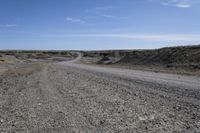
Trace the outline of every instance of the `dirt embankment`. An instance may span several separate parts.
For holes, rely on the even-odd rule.
[[[18,51],[15,50],[11,51],[0,51],[0,74],[4,73],[4,72],[13,68],[15,68],[21,65],[22,65],[35,62],[56,62],[67,61],[71,60],[77,56],[77,55],[71,52],[67,51],[32,51],[20,50]]]
[[[133,69],[138,69],[158,71],[187,74],[193,74],[200,75],[200,45],[196,45],[198,46],[187,46],[171,47],[159,49],[151,50],[124,50],[102,51],[92,51],[84,52],[84,57],[83,62],[93,63],[98,64],[106,64],[111,66],[128,68]]]
[[[76,54],[72,53],[74,52],[66,51],[27,51],[23,50],[19,51],[14,51],[14,50],[12,51],[0,51],[0,63],[9,63],[24,62],[28,62],[45,61],[66,61],[71,60],[71,59],[76,57]]]

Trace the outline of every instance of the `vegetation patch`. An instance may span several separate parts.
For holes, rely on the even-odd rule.
[[[4,59],[0,59],[0,62],[5,62],[5,60]]]

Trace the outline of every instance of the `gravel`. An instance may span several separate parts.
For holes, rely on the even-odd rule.
[[[0,132],[40,132],[53,133],[58,132],[77,133],[111,132],[133,133],[131,132],[146,133],[180,132],[183,133],[196,133],[200,132],[200,80],[198,77],[156,73],[137,71],[124,69],[104,68],[102,67],[78,64],[71,62],[65,63],[41,63],[23,64],[19,67],[7,71],[0,75]]]

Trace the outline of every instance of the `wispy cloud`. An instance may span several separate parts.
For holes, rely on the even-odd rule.
[[[45,35],[45,37],[50,37],[61,38],[78,37],[85,37],[89,38],[93,37],[102,38],[109,38],[128,39],[132,39],[136,40],[136,39],[140,40],[153,41],[200,41],[200,34],[167,34],[159,35],[137,34],[69,34],[65,35]]]
[[[179,8],[188,8],[192,7],[192,3],[190,2],[193,0],[162,0],[161,3],[166,6],[173,6]]]
[[[87,22],[84,20],[79,18],[67,17],[66,16],[65,21],[76,24],[88,26],[94,26],[95,24],[88,22]]]
[[[115,16],[107,14],[101,14],[102,17],[107,18],[117,18]]]
[[[86,13],[91,14],[87,17],[85,18],[94,18],[92,19],[103,18],[101,17],[108,19],[119,19],[117,20],[122,19],[126,19],[129,17],[123,17],[110,14],[114,11],[112,10],[119,8],[115,6],[105,6],[103,7],[98,7],[91,9],[86,10]]]
[[[16,27],[18,25],[14,24],[6,24],[5,27],[9,27],[7,28],[12,27]]]
[[[2,25],[1,23],[0,27],[4,27],[9,28],[16,27],[18,25],[16,24],[6,24]]]
[[[116,6],[105,6],[101,7],[96,7],[92,9],[88,9],[84,11],[87,13],[99,13],[111,10],[117,8]]]
[[[116,8],[116,6],[105,6],[103,7],[97,7],[94,9],[101,11],[110,10]]]
[[[66,16],[65,21],[73,23],[83,24],[87,23],[83,20],[78,18],[67,17]]]
[[[111,15],[109,14],[96,14],[94,15],[85,16],[85,18],[90,19],[102,19],[102,18],[116,20],[122,20],[130,18],[127,16],[124,17]]]
[[[179,8],[190,8],[192,6],[189,4],[183,4],[179,3],[179,4],[174,5]]]
[[[106,14],[101,14],[98,16],[104,17],[102,18],[113,19],[120,20],[124,19],[128,19],[130,17],[125,17],[117,16]]]

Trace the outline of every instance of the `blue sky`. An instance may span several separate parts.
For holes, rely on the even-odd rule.
[[[200,0],[0,0],[0,49],[66,49],[83,50],[106,49],[137,49],[158,48],[166,46],[200,44]]]

